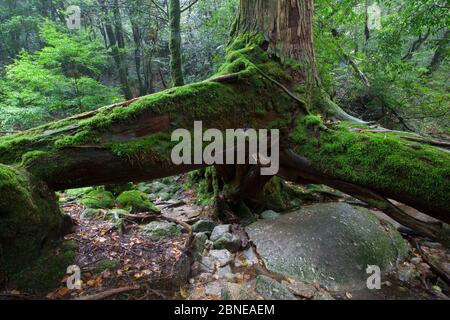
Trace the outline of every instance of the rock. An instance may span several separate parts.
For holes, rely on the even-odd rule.
[[[211,232],[214,230],[215,226],[215,225],[212,221],[203,219],[198,221],[192,226],[193,233],[194,232]]]
[[[75,199],[79,198],[88,193],[94,190],[94,188],[92,187],[84,187],[86,188],[82,188],[70,189],[65,191],[66,196],[71,199]]]
[[[202,269],[203,270],[207,272],[213,272],[215,269],[217,265],[220,269],[220,267],[224,267],[232,261],[232,253],[227,250],[211,250],[208,256],[204,257],[203,257],[201,265]]]
[[[236,236],[232,234],[227,232],[228,233],[225,233],[219,238],[215,241],[214,242],[214,249],[226,249],[230,251],[231,252],[236,252],[240,249],[241,245],[241,243],[240,239]]]
[[[243,251],[243,256],[248,266],[252,266],[259,263],[259,259],[253,247],[251,247]]]
[[[84,195],[80,202],[83,205],[90,208],[99,209],[109,209],[113,208],[115,203],[114,198],[111,192],[107,191],[99,190],[94,190]]]
[[[274,220],[260,220],[246,228],[250,239],[258,249],[260,255],[269,271],[290,277],[302,282],[321,284],[333,291],[359,289],[365,289],[368,276],[366,272],[367,265],[378,265],[384,272],[393,269],[399,261],[407,256],[408,248],[404,240],[398,232],[391,226],[385,228],[371,212],[364,208],[354,207],[344,203],[322,203],[307,207],[293,213],[285,214]]]
[[[194,238],[192,244],[194,256],[197,259],[201,258],[206,247],[206,241],[208,241],[208,237],[206,233],[205,232],[195,233]]]
[[[313,300],[335,300],[331,295],[330,293],[326,292],[321,292],[317,293],[314,297]]]
[[[219,281],[209,282],[204,288],[205,288],[205,294],[207,295],[211,295],[220,297],[222,289],[223,284]]]
[[[100,215],[100,211],[99,209],[87,208],[81,213],[80,218],[82,220],[90,220],[95,218]]]
[[[140,212],[147,212],[158,213],[161,211],[154,204],[147,199],[147,195],[141,191],[135,190],[130,191],[126,191],[119,195],[117,201],[121,206],[125,208],[129,208],[133,213]]]
[[[152,182],[149,186],[152,193],[157,193],[159,192],[166,187],[166,185],[158,181]]]
[[[183,228],[177,224],[169,222],[163,221],[154,221],[142,227],[142,231],[148,235],[154,238],[165,238],[165,239],[178,237],[183,233]]]
[[[171,194],[167,192],[164,191],[157,193],[157,197],[162,201],[166,201],[171,199]]]
[[[267,210],[261,213],[261,219],[266,219],[270,220],[271,219],[275,219],[279,217],[280,215],[280,214],[272,210]]]
[[[143,183],[139,183],[137,186],[137,190],[138,190],[144,193],[149,194],[153,192],[152,186],[149,184]]]
[[[295,281],[297,282],[290,283],[286,281],[282,281],[282,284],[287,288],[295,295],[301,297],[310,299],[311,298],[316,294],[317,290],[315,286],[311,284],[308,284],[300,282]]]
[[[264,275],[259,275],[256,280],[256,292],[260,294],[267,300],[296,300],[295,296],[284,286],[280,283],[273,279]]]
[[[214,228],[211,235],[210,240],[214,242],[215,241],[217,240],[223,235],[231,230],[231,225],[227,224],[228,225],[219,225]]]
[[[232,270],[230,266],[231,265],[226,265],[226,266],[219,268],[218,273],[219,278],[225,278],[229,279],[231,274],[231,278],[232,276]]]
[[[409,282],[413,279],[419,276],[419,274],[415,269],[413,265],[404,263],[406,264],[401,265],[398,270],[398,279],[403,282]]]
[[[224,300],[262,300],[263,298],[255,292],[251,285],[247,285],[232,283],[225,283],[221,291],[221,299]]]

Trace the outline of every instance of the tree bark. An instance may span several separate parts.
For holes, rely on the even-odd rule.
[[[184,85],[184,80],[182,67],[181,40],[181,28],[180,24],[181,16],[180,0],[169,0],[169,13],[170,35],[169,47],[170,51],[170,63],[172,82],[173,86],[180,86]]]
[[[105,4],[104,0],[97,0],[102,9],[105,16],[103,19],[104,26],[111,50],[111,54],[117,67],[117,71],[124,95],[127,100],[133,98],[133,94],[132,94],[128,79],[128,65],[127,65],[123,50],[125,49],[125,43],[123,37],[123,33],[121,19],[117,1],[114,2],[113,13],[114,18],[115,22],[112,22],[109,16],[109,10]]]

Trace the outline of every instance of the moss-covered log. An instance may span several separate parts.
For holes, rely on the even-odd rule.
[[[432,146],[417,144],[412,146],[403,133],[387,132],[371,132],[360,125],[344,123],[326,128],[320,117],[307,115],[298,99],[293,99],[280,85],[290,89],[292,76],[296,71],[295,66],[272,61],[264,50],[264,40],[260,37],[253,38],[238,37],[219,76],[203,82],[172,89],[135,100],[128,105],[109,107],[0,139],[0,162],[21,167],[46,183],[55,190],[88,185],[134,181],[157,178],[194,169],[196,166],[174,166],[170,160],[170,152],[175,143],[170,140],[170,133],[177,128],[193,129],[194,120],[202,120],[204,129],[213,128],[224,130],[228,128],[279,128],[283,134],[283,147],[292,149],[307,159],[316,170],[334,179],[351,183],[373,190],[381,195],[415,207],[443,221],[449,222],[450,158],[448,153]]]

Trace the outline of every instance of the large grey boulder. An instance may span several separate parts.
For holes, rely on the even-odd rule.
[[[267,300],[297,300],[296,298],[285,286],[273,279],[264,275],[259,275],[256,280],[256,292],[263,296]]]
[[[378,265],[383,272],[394,268],[398,262],[407,256],[408,248],[403,238],[392,226],[382,225],[376,217],[367,209],[352,206],[345,203],[323,203],[307,207],[295,212],[283,215],[274,220],[261,220],[251,225],[246,228],[251,241],[255,244],[258,251],[269,271],[288,276],[303,282],[312,283],[319,283],[332,290],[362,289],[366,287],[366,281],[369,276],[366,271],[368,265]]]

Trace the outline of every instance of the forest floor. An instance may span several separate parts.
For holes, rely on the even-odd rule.
[[[62,278],[58,288],[39,297],[14,289],[9,290],[2,294],[14,298],[42,298],[54,300],[65,299],[80,299],[89,300],[108,299],[141,300],[168,299],[217,300],[226,298],[245,299],[259,299],[264,297],[255,293],[255,279],[261,275],[277,280],[277,276],[270,273],[253,247],[247,244],[247,249],[241,248],[229,256],[217,258],[221,265],[210,268],[204,265],[204,259],[195,261],[185,247],[192,240],[184,230],[177,237],[157,238],[144,232],[142,228],[149,223],[149,217],[144,213],[135,215],[132,219],[118,226],[116,221],[105,219],[109,210],[99,210],[100,214],[90,219],[81,219],[85,207],[78,202],[67,200],[66,194],[61,194],[61,208],[71,216],[75,224],[74,233],[67,235],[65,240],[72,240],[78,244],[74,264],[80,267],[82,284],[80,289],[71,290],[66,286],[68,275]],[[449,274],[436,274],[449,267],[450,255],[448,251],[437,243],[425,242],[413,237],[407,237],[411,250],[408,258],[394,271],[384,275],[382,290],[356,290],[333,292],[318,283],[294,283],[299,291],[291,290],[297,299],[336,299],[340,300],[361,299],[447,299],[448,287],[442,279],[446,277],[448,282]],[[180,191],[173,198],[164,200],[153,198],[155,203],[161,210],[162,217],[193,224],[206,215],[205,208],[195,204],[196,199],[193,191]],[[233,230],[239,230],[240,226],[233,226]],[[161,220],[153,216],[152,220]],[[205,250],[213,249],[206,246]]]

